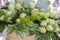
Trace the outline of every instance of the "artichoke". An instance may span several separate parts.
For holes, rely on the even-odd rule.
[[[37,19],[38,19],[38,13],[33,13],[31,16],[31,20],[34,21]]]
[[[20,18],[16,19],[16,23],[20,23],[20,19],[18,19]]]
[[[39,30],[40,33],[46,33],[46,28],[44,27],[40,27]]]
[[[14,12],[15,10],[15,9],[14,5],[10,4],[9,6],[8,4],[8,8],[9,10]]]
[[[55,23],[55,20],[51,19],[49,19],[49,24],[52,25]]]
[[[41,21],[40,25],[44,27],[48,26],[47,25],[47,23],[44,19],[43,21]]]
[[[21,13],[20,16],[20,18],[25,18],[27,14],[25,13]]]
[[[20,3],[16,3],[15,9],[16,8],[18,10],[19,10],[23,7],[22,6]]]
[[[0,20],[4,20],[4,16],[3,14],[0,18]]]
[[[10,16],[12,15],[12,11],[7,11],[5,15]]]
[[[37,13],[38,14],[39,13],[39,9],[35,8],[32,10],[31,11],[32,15],[33,13]]]
[[[52,25],[47,25],[46,27],[47,31],[53,31],[53,29],[54,29]]]
[[[54,29],[54,32],[56,32],[58,28],[59,27],[57,23],[55,23],[52,25]]]
[[[30,2],[29,4],[29,8],[32,9],[34,9],[35,6],[33,2]]]
[[[47,19],[48,17],[48,15],[46,13],[42,12],[40,13],[39,14],[40,18],[43,19]]]

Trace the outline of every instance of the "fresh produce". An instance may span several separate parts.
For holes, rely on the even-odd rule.
[[[32,2],[29,3],[29,8],[32,9],[35,7],[35,4]]]
[[[60,14],[60,13],[56,11],[54,11],[50,13],[50,17],[54,19],[59,19],[60,17],[59,18]]]
[[[4,20],[4,16],[3,14],[0,18],[0,20]]]
[[[4,29],[6,25],[8,27],[8,30],[7,31],[9,33],[13,32],[13,31],[16,31],[17,34],[19,34],[23,38],[24,37],[24,33],[27,33],[29,37],[30,35],[34,35],[35,34],[36,35],[36,40],[60,40],[60,39],[58,35],[56,35],[57,32],[59,32],[59,29],[60,29],[59,25],[60,26],[59,22],[60,23],[59,19],[60,20],[60,15],[58,15],[59,13],[57,14],[53,11],[53,12],[50,12],[50,10],[48,8],[47,6],[48,6],[46,3],[47,3],[46,1],[43,2],[43,0],[41,1],[41,0],[38,1],[42,3],[43,2],[45,5],[42,4],[42,5],[40,4],[40,6],[38,7],[36,6],[33,1],[29,3],[28,5],[25,4],[24,3],[26,0],[14,0],[14,3],[13,2],[11,2],[10,3],[8,2],[8,5],[6,7],[0,9],[0,27],[2,28],[0,30],[2,32]],[[45,8],[47,8],[46,11]],[[25,6],[27,6],[26,8]],[[39,7],[41,7],[41,9]],[[27,0],[28,1],[28,0]],[[45,3],[44,2],[45,2]],[[39,3],[38,3],[39,4]],[[47,6],[46,6],[47,5]],[[46,7],[45,7],[46,6]],[[48,10],[47,10],[48,9]],[[45,10],[45,11],[44,10]],[[57,21],[58,20],[58,21]]]
[[[20,18],[16,19],[16,23],[20,23],[20,19],[18,19]]]
[[[48,30],[46,31],[53,31],[53,26],[51,25],[47,25],[46,29]]]
[[[48,17],[48,15],[46,13],[42,12],[40,13],[39,14],[40,18],[43,19],[47,19]]]
[[[36,13],[39,14],[39,9],[36,9],[36,8],[32,10],[31,11],[32,14]]]
[[[0,16],[5,15],[6,12],[5,9],[1,9],[0,12]]]
[[[12,14],[12,12],[11,11],[7,11],[5,15],[7,16],[11,16]]]
[[[16,9],[19,10],[23,7],[22,6],[20,3],[16,3]]]
[[[49,19],[49,24],[52,25],[55,23],[55,20],[51,19]]]
[[[31,16],[31,20],[34,21],[38,18],[38,13],[33,13]]]
[[[54,27],[54,30],[55,32],[58,27],[58,24],[56,23],[55,22],[52,26]],[[58,28],[58,30],[59,30],[59,29]]]
[[[25,13],[21,13],[20,16],[20,18],[25,18],[27,14]]]
[[[39,30],[39,32],[44,33],[46,33],[46,29],[44,27],[40,27]]]
[[[41,21],[40,25],[44,27],[48,26],[47,25],[47,23],[44,19],[43,21]]]
[[[8,4],[8,8],[10,11],[14,11],[15,9],[14,5],[10,4],[9,6]]]

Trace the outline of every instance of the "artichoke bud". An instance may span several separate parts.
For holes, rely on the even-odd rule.
[[[20,3],[16,3],[16,7],[14,7],[18,10],[19,10],[23,7],[22,6]]]
[[[39,13],[39,9],[35,9],[31,10],[32,15],[33,13],[37,13],[38,14]]]
[[[46,22],[49,23],[49,18],[48,19],[47,17]]]
[[[46,13],[42,12],[40,14],[39,12],[39,16],[42,18],[40,19],[47,19],[48,17],[48,15]]]
[[[9,23],[13,23],[12,22],[11,19],[10,21],[11,17],[8,17],[7,20]]]
[[[25,13],[21,13],[20,16],[20,18],[25,18],[27,14]]]
[[[55,20],[51,19],[49,19],[49,24],[52,25],[55,23]]]
[[[8,9],[11,11],[15,11],[15,9],[14,5],[10,4],[9,6],[8,4]]]
[[[40,25],[44,27],[48,26],[47,25],[47,22],[45,21],[41,21]]]
[[[58,32],[59,31],[59,27],[58,26],[54,32]]]
[[[37,19],[38,19],[38,13],[35,13],[31,15],[31,20],[34,21]]]
[[[54,29],[53,31],[55,32],[58,27],[59,27],[57,23],[55,23],[52,25]]]
[[[4,15],[11,16],[12,14],[12,12],[10,11],[6,11],[8,12]]]
[[[4,16],[3,14],[0,18],[0,20],[4,20]]]
[[[46,31],[53,31],[53,26],[51,25],[47,25],[46,29],[48,30]]]
[[[26,22],[27,25],[32,25],[34,23],[32,21],[28,20]]]
[[[18,19],[20,18],[16,19],[16,23],[20,23],[20,19]]]
[[[32,9],[34,9],[35,6],[33,2],[30,2],[29,4],[29,8]]]
[[[40,33],[46,33],[46,31],[45,27],[40,27],[39,30]]]

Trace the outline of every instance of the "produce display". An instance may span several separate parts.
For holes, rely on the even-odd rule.
[[[36,35],[36,40],[60,40],[60,36],[58,35],[60,32],[60,13],[59,13],[52,11],[51,13],[49,8],[47,12],[43,11],[42,12],[40,8],[35,6],[34,3],[35,2],[30,2],[27,6],[27,7],[24,6],[24,2],[21,0],[15,0],[12,2],[7,1],[6,5],[8,5],[1,8],[0,9],[0,32],[2,32],[5,28],[6,25],[8,28],[7,32],[8,34],[14,31],[16,31],[17,35],[18,33],[23,39],[24,33],[27,33],[28,36],[35,35]],[[47,2],[46,1],[46,3],[47,3]]]

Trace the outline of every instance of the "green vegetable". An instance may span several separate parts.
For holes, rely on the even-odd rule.
[[[50,21],[48,17],[46,20],[46,21],[49,25],[49,21]]]
[[[55,32],[58,26],[58,25],[59,24],[55,23],[52,25],[54,29],[53,31]]]
[[[42,33],[46,33],[46,29],[43,27],[39,27],[39,32]]]
[[[9,16],[7,15],[5,15],[3,19],[4,19],[4,21],[8,22],[8,20]]]
[[[15,11],[15,8],[13,4],[9,4],[11,5],[8,5],[8,9],[11,11]]]
[[[3,32],[4,28],[5,30],[6,23],[2,22],[0,22],[0,32]]]
[[[20,18],[16,19],[16,23],[20,23],[20,19],[18,19]]]
[[[41,21],[40,25],[44,27],[48,26],[47,25],[47,23],[44,19],[43,21]]]
[[[36,8],[36,9],[31,10],[32,15],[33,14],[35,13],[39,14],[39,9]]]
[[[20,11],[17,11],[11,15],[10,20],[10,21],[15,22],[15,20],[19,17],[20,13]]]
[[[29,3],[29,8],[32,9],[35,7],[35,4],[32,2]]]
[[[46,13],[42,12],[40,13],[39,14],[40,18],[43,19],[47,19],[48,17],[48,15]]]
[[[6,11],[5,9],[0,9],[0,17],[3,15],[5,15]]]
[[[20,18],[25,18],[27,14],[25,13],[21,13],[20,16]]]
[[[32,14],[31,15],[31,20],[34,21],[37,19],[38,19],[38,13],[34,13]]]
[[[7,11],[5,15],[10,16],[12,15],[12,11]]]
[[[55,23],[55,20],[51,19],[49,19],[49,24],[52,25]]]
[[[8,2],[6,8],[2,8],[0,9],[0,32],[2,32],[5,28],[6,25],[8,27],[7,33],[11,33],[11,32],[15,31],[17,34],[19,34],[23,39],[25,33],[27,33],[28,36],[31,36],[31,35],[36,35],[36,38],[35,38],[36,40],[60,40],[60,38],[59,37],[57,37],[58,35],[55,34],[59,31],[59,26],[60,26],[59,24],[59,21],[56,23],[56,20],[58,20],[60,16],[59,13],[57,13],[56,11],[50,12],[52,10],[48,9],[49,7],[48,6],[49,5],[49,1],[48,4],[47,3],[46,0],[38,0],[37,4],[35,5],[35,2],[31,0],[12,0],[12,2],[9,2],[9,3]],[[29,4],[28,6],[27,4]],[[37,6],[39,6],[38,8]],[[45,4],[43,5],[43,4]],[[48,9],[48,10],[47,9]],[[56,19],[56,20],[55,19]]]
[[[16,8],[17,10],[21,10],[22,6],[20,3],[16,3]]]
[[[48,30],[46,31],[53,31],[53,29],[54,29],[52,25],[47,25],[46,29]]]
[[[0,20],[2,20],[3,22],[4,18],[4,16],[3,14],[0,18]]]

